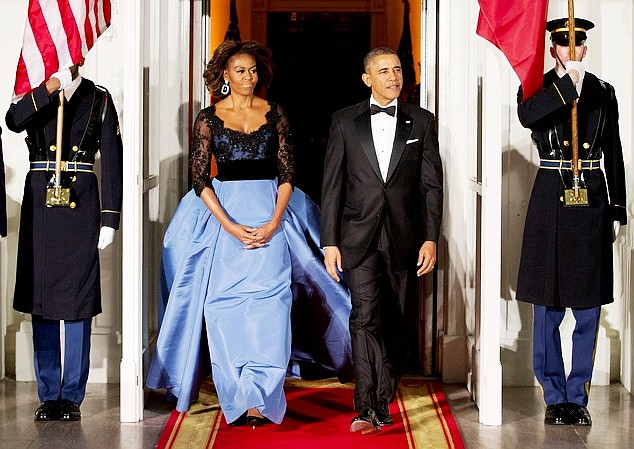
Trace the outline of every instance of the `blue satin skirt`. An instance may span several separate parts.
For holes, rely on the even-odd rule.
[[[241,243],[223,229],[194,191],[188,192],[179,205],[165,235],[159,290],[159,312],[160,330],[146,385],[151,388],[166,388],[169,394],[178,397],[176,410],[186,411],[197,398],[200,385],[211,369],[220,404],[227,422],[232,422],[249,408],[256,407],[275,424],[282,421],[286,407],[283,385],[286,375],[317,377],[315,373],[335,375],[343,381],[350,380],[352,373],[351,348],[348,327],[350,300],[348,290],[327,276],[318,246],[319,209],[300,189],[295,188],[280,227],[265,247],[246,250]],[[269,221],[276,204],[277,180],[225,181],[213,180],[213,186],[220,203],[233,220],[242,224],[257,227]]]

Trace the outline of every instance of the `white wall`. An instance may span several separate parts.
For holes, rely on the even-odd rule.
[[[445,197],[441,240],[439,244],[442,288],[438,288],[444,305],[444,312],[442,344],[443,349],[442,364],[443,380],[449,382],[465,382],[467,373],[467,343],[466,338],[475,336],[475,243],[469,239],[468,224],[475,220],[475,211],[472,205],[472,197],[476,195],[470,190],[468,179],[474,176],[472,154],[475,142],[476,122],[470,119],[476,117],[476,108],[473,85],[474,75],[472,71],[476,60],[469,61],[468,56],[473,40],[466,40],[474,23],[468,8],[458,2],[441,2],[439,6],[438,43],[438,102],[437,109],[439,141],[444,168],[444,181]],[[459,65],[453,61],[463,61]]]
[[[5,350],[13,354],[13,337],[10,341],[6,340],[6,327],[17,322],[20,318],[13,312],[12,305],[13,291],[15,283],[15,272],[17,240],[17,230],[19,218],[19,209],[22,199],[23,182],[25,173],[28,169],[28,160],[25,145],[21,137],[7,130],[4,121],[4,115],[9,106],[11,100],[17,62],[21,45],[21,39],[24,27],[24,19],[17,19],[26,17],[27,2],[17,2],[9,0],[0,0],[0,10],[4,11],[0,17],[0,27],[8,38],[3,39],[3,55],[6,63],[0,66],[0,114],[3,131],[2,138],[6,180],[7,196],[8,236],[0,240],[0,320],[3,340],[5,344]],[[5,371],[14,372],[13,356],[10,360],[2,359],[2,371],[0,375],[4,375]]]

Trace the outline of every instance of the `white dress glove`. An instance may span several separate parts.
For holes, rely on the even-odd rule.
[[[614,221],[613,224],[613,242],[617,239],[618,235],[619,234],[621,225],[619,221]]]
[[[566,64],[566,73],[568,73],[572,70],[578,71],[579,75],[579,80],[575,86],[579,96],[580,95],[585,74],[585,68],[581,61],[568,61]]]
[[[103,250],[113,242],[115,234],[115,229],[111,227],[107,226],[102,226],[100,232],[97,248],[98,247],[99,250]]]
[[[70,71],[70,69],[66,68],[55,73],[50,77],[52,78],[56,78],[60,81],[60,86],[59,90],[61,90],[65,89],[71,85],[72,81],[72,75]]]

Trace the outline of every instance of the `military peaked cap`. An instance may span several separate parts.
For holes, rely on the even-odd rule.
[[[546,28],[551,34],[551,38],[552,42],[558,45],[565,46],[569,46],[568,22],[568,18],[563,18],[547,21]],[[575,18],[575,41],[576,45],[584,44],[587,38],[586,32],[596,26],[591,21],[580,18]]]

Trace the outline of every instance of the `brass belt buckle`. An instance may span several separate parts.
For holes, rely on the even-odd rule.
[[[75,208],[75,203],[70,201],[71,193],[71,188],[64,188],[57,186],[47,188],[46,205],[48,207],[63,206],[70,207],[71,209]]]
[[[569,207],[588,206],[588,196],[586,188],[577,188],[564,189],[564,197],[562,198],[564,207]]]

